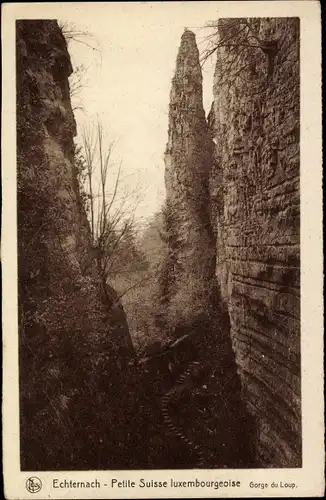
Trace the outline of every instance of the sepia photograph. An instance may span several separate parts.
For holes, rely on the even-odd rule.
[[[127,475],[115,476],[114,471],[152,471],[139,481],[139,488],[159,488],[154,471],[210,470],[210,480],[216,470],[297,469],[303,468],[302,357],[302,208],[301,148],[302,132],[301,45],[302,22],[299,15],[245,16],[233,9],[231,16],[222,16],[212,1],[202,10],[198,2],[183,2],[197,7],[195,15],[176,16],[174,2],[105,5],[102,15],[87,4],[76,4],[76,9],[63,8],[54,16],[15,18],[15,123],[17,247],[17,323],[19,419],[19,466],[28,498],[42,489],[44,472],[72,471],[113,471],[108,488],[132,486]],[[52,479],[52,489],[68,490],[72,481]],[[292,481],[278,484],[287,493],[298,485]],[[230,474],[223,490],[239,486]],[[253,494],[265,487],[253,481]],[[177,489],[173,473],[168,486]],[[190,487],[199,486],[193,473]]]

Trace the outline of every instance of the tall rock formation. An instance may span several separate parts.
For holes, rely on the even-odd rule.
[[[205,312],[211,290],[211,279],[214,274],[215,262],[215,246],[209,220],[209,199],[208,182],[211,165],[212,145],[203,107],[202,88],[202,76],[195,36],[191,31],[186,30],[182,36],[176,63],[176,69],[170,96],[169,121],[169,133],[165,156],[165,177],[167,198],[166,207],[166,228],[169,245],[169,253],[168,288],[170,321],[174,321],[175,325],[184,320],[183,316],[193,319]]]
[[[258,429],[257,448],[257,462],[262,466],[293,467],[301,465],[300,338],[300,187],[299,146],[300,133],[299,20],[294,18],[272,19],[223,19],[219,21],[219,35],[222,46],[216,51],[217,59],[214,87],[214,101],[212,111],[209,118],[214,142],[214,159],[210,182],[210,194],[213,207],[212,216],[217,242],[217,275],[223,299],[229,311],[232,338],[245,399],[249,410],[255,417]]]
[[[191,346],[194,358],[198,360],[202,370],[201,378],[205,393],[199,388],[193,392],[193,408],[187,428],[197,428],[192,437],[202,447],[205,458],[203,466],[214,467],[249,465],[251,461],[246,432],[250,427],[240,399],[240,385],[230,338],[228,313],[223,308],[215,276],[215,262],[216,245],[210,219],[209,178],[212,162],[212,140],[205,117],[202,95],[202,76],[195,36],[191,31],[186,30],[182,35],[170,97],[168,142],[165,157],[166,204],[165,213],[165,229],[168,248],[168,254],[161,278],[163,284],[164,326],[174,338],[187,338],[183,341],[184,351]],[[196,413],[205,400],[205,418],[201,420]],[[206,426],[214,429],[212,437],[207,434]]]
[[[129,430],[132,435],[128,413],[134,412],[132,378],[130,365],[133,357],[127,323],[122,307],[113,305],[114,291],[103,286],[94,262],[87,219],[80,198],[74,161],[74,138],[76,127],[70,102],[68,76],[73,72],[65,40],[56,21],[34,21],[17,21],[17,154],[20,352],[21,467],[25,470],[89,469],[104,467],[122,468],[130,465],[132,441],[125,441]]]

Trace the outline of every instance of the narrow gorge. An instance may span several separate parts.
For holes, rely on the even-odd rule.
[[[138,355],[121,298],[111,282],[104,278],[80,188],[74,139],[77,133],[68,79],[73,70],[65,38],[56,20],[18,21],[16,26],[17,82],[17,173],[19,272],[19,331],[21,466],[22,470],[225,468],[301,467],[300,290],[300,115],[299,20],[294,18],[233,19],[222,19],[215,23],[217,42],[209,51],[216,56],[212,107],[207,117],[204,110],[202,67],[206,60],[198,50],[195,33],[186,28],[181,37],[170,96],[165,164],[166,199],[162,212],[162,238],[166,251],[160,263],[152,317],[153,331],[160,333],[158,347]],[[54,436],[50,448],[45,444],[49,436]]]
[[[299,19],[221,19],[217,24],[220,40],[216,48],[217,59],[214,80],[214,101],[206,123],[202,100],[202,73],[194,34],[187,29],[182,36],[171,93],[169,123],[169,140],[166,152],[166,179],[167,201],[166,230],[170,237],[169,254],[164,271],[170,290],[164,292],[170,299],[165,302],[167,323],[175,329],[175,318],[184,325],[199,318],[196,351],[204,356],[212,349],[214,353],[208,356],[214,366],[223,365],[236,384],[237,375],[233,371],[231,339],[241,386],[242,399],[254,422],[250,441],[255,443],[255,461],[261,466],[298,467],[301,463],[300,342],[300,217],[299,120],[300,116],[299,57]],[[209,316],[208,329],[211,342],[205,338],[205,313]],[[187,311],[185,321],[181,311]],[[225,338],[227,348],[222,347]]]

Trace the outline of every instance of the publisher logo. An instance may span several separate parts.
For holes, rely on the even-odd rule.
[[[42,482],[39,478],[34,476],[35,477],[29,477],[26,481],[26,489],[31,493],[38,493],[42,488]]]

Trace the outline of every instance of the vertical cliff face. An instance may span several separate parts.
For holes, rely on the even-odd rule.
[[[128,359],[132,357],[128,327],[122,308],[113,304],[110,297],[112,290],[104,287],[97,272],[92,253],[88,223],[79,195],[76,170],[73,162],[76,127],[70,102],[68,77],[72,70],[65,40],[55,21],[18,21],[16,27],[17,57],[17,153],[20,349],[21,464],[23,469],[97,468],[103,466],[126,466],[125,442],[118,429],[125,424],[123,407],[128,408],[130,396]],[[112,427],[117,427],[112,437]]]
[[[209,118],[214,139],[213,164],[210,185],[214,229],[217,237],[217,275],[223,299],[229,311],[233,344],[242,381],[243,395],[249,410],[255,416],[258,427],[257,461],[263,465],[292,467],[301,465],[300,347],[300,252],[299,105],[299,19],[277,19],[245,20],[250,28],[245,28],[244,20],[220,20],[219,35],[221,40],[232,40],[232,48],[228,48],[226,43],[217,52],[217,62],[214,87],[214,104]],[[256,47],[245,47],[246,43]]]

